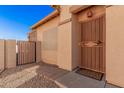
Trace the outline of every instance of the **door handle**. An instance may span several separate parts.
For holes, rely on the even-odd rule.
[[[84,47],[82,46],[86,47],[90,47],[97,46],[102,43],[104,42],[98,41],[82,41],[84,42],[80,42],[79,45],[80,46],[81,46]]]

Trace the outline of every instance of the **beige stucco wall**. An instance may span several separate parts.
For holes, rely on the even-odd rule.
[[[5,58],[4,53],[4,40],[0,40],[0,70],[3,70],[4,68],[4,63],[5,65],[4,61],[5,62],[4,56]]]
[[[37,41],[37,31],[32,31],[30,32],[28,37],[29,41]]]
[[[37,64],[39,62],[41,62],[41,41],[37,41],[36,44],[36,60]]]
[[[71,29],[72,31],[71,27],[71,25],[72,27],[71,22],[64,24],[59,26],[58,31],[58,66],[61,68],[68,70],[72,70],[72,58],[71,60],[72,56],[71,53],[72,55],[71,46]]]
[[[72,44],[72,69],[76,68],[76,67],[80,66],[81,60],[81,47],[79,46],[79,42],[81,42],[81,25],[78,21],[77,14],[73,14],[72,17],[72,42],[71,40]]]
[[[37,33],[37,41],[41,41],[41,57],[42,61],[47,62],[45,63],[53,64],[57,65],[57,45],[58,31],[58,27],[57,29],[59,21],[59,16],[58,16],[56,17],[44,24],[43,24],[36,29]]]
[[[6,55],[5,54],[6,57],[6,68],[16,67],[16,40],[6,40],[6,51],[5,49]]]
[[[111,6],[106,9],[106,78],[107,82],[123,87],[124,87],[124,19],[123,21],[124,17],[124,6]]]
[[[58,44],[57,42],[58,46],[58,66],[61,68],[68,70],[72,70],[72,38],[71,40],[72,34],[72,21],[65,23],[61,25],[59,25],[58,30]],[[65,6],[61,6],[60,21],[61,22],[66,21],[64,20],[70,19],[72,15],[71,14],[69,10],[69,8],[72,6],[67,6],[63,5]]]
[[[75,15],[71,13],[70,14],[70,9],[71,5],[64,5],[62,6],[61,7],[60,20],[60,24],[61,22],[65,22],[67,23],[65,23],[61,25],[59,25],[58,30],[58,66],[61,68],[72,71],[74,69],[78,66],[79,66],[79,64],[81,60],[81,51],[80,53],[81,49],[79,45],[78,47],[78,44],[81,40],[81,36],[80,23],[78,22],[77,15]],[[72,21],[67,22],[65,21],[69,19],[70,20]]]
[[[60,18],[60,22],[61,22],[72,17],[72,14],[70,12],[70,7],[73,5],[61,5],[61,9]]]

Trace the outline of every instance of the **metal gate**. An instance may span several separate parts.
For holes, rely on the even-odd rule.
[[[29,63],[32,63],[36,61],[36,43],[32,41],[17,41],[17,47],[18,51],[17,60],[17,65],[21,65]]]
[[[82,36],[81,40],[82,39],[80,44],[82,48],[81,49],[82,60],[81,63],[81,68],[89,69],[95,71],[104,73],[105,71],[105,62],[104,58],[105,56],[104,49],[105,43],[104,39],[105,23],[105,15],[102,15],[101,17],[90,20],[91,21],[81,23],[81,36],[82,34],[81,38]]]

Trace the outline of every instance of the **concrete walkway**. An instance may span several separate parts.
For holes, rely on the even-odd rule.
[[[56,83],[59,84],[61,84],[59,85],[63,87],[76,88],[103,88],[105,86],[105,82],[104,81],[100,81],[90,78],[84,76],[76,73],[74,72],[70,72],[70,73],[56,80]]]
[[[62,77],[57,79],[55,82],[55,83],[61,87],[65,88],[63,87],[68,88],[117,88],[117,87],[113,85],[107,84],[106,83],[103,78],[103,80],[101,80],[101,81],[90,78],[76,73],[75,72],[71,72],[67,74]]]
[[[100,81],[90,78],[84,76],[76,73],[74,71],[72,72],[67,71],[59,68],[55,66],[43,63],[39,62],[41,63],[36,63],[24,65],[19,66],[15,68],[5,70],[0,76],[0,87],[5,87],[10,88],[10,87],[14,88],[18,87],[19,88],[37,88],[56,88],[60,87],[65,88],[65,87],[72,88],[105,88],[103,87],[110,88],[115,88],[117,87],[106,83],[104,80]]]

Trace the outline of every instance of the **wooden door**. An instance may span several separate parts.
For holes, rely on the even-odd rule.
[[[81,68],[89,69],[95,71],[104,73],[105,71],[105,59],[104,61],[105,57],[104,53],[105,49],[105,42],[104,38],[105,28],[105,15],[103,15],[101,16],[96,18],[85,22],[81,23],[81,38],[82,36],[80,44],[82,48],[81,49],[81,54],[82,58],[81,63]]]
[[[17,65],[21,65],[34,62],[36,61],[36,47],[35,42],[29,41],[19,41],[17,42],[18,50],[18,58]]]

